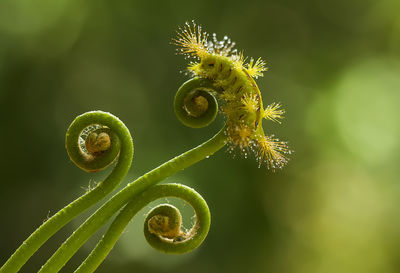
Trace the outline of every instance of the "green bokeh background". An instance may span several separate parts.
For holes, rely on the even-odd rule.
[[[203,245],[192,253],[178,256],[160,254],[147,245],[141,231],[144,209],[132,222],[98,272],[108,273],[141,272],[230,272],[340,273],[400,272],[400,106],[400,2],[396,0],[352,0],[178,1],[157,1],[1,0],[0,5],[0,100],[1,186],[0,265],[4,262],[27,236],[49,216],[84,192],[90,181],[100,181],[109,171],[94,175],[84,173],[70,162],[64,149],[64,134],[73,117],[90,110],[102,110],[112,112],[125,122],[134,136],[135,150],[133,166],[123,185],[174,156],[191,148],[212,136],[224,122],[221,118],[205,129],[187,129],[175,119],[172,103],[177,88],[189,77],[183,74],[187,60],[176,54],[170,42],[178,25],[193,19],[209,32],[229,36],[246,55],[264,58],[268,63],[269,71],[257,81],[263,95],[264,104],[280,101],[288,112],[281,125],[264,121],[265,130],[287,140],[295,151],[288,166],[274,173],[258,166],[254,158],[245,158],[222,151],[167,180],[193,186],[207,201],[212,213],[211,231]],[[64,228],[29,261],[21,272],[36,272],[58,246],[85,218],[80,217]],[[91,250],[104,228],[78,252],[61,272],[71,272]],[[179,203],[186,211],[186,226],[192,221],[189,208]]]

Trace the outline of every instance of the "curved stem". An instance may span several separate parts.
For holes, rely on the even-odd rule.
[[[224,146],[227,142],[224,126],[214,137],[202,144],[172,159],[149,172],[129,184],[123,189],[115,195],[101,207],[76,230],[60,247],[41,269],[40,273],[58,272],[72,256],[90,237],[96,231],[111,217],[129,201],[135,202],[140,194],[147,189],[152,186],[175,173],[184,169],[192,165],[213,154]]]
[[[137,200],[136,199],[129,202],[119,214],[113,222],[106,233],[91,253],[75,272],[76,273],[93,273],[106,257],[111,250],[126,227],[133,217],[145,206],[151,202],[160,198],[167,197],[177,197],[182,199],[192,205],[196,214],[196,231],[194,237],[183,243],[177,243],[163,244],[177,246],[180,248],[180,252],[187,252],[201,244],[208,232],[210,224],[210,212],[204,199],[194,190],[186,186],[178,184],[165,184],[161,185],[156,185],[143,192]],[[169,251],[164,248],[165,253]]]
[[[120,156],[117,164],[109,176],[104,181],[99,183],[96,187],[62,209],[40,226],[36,231],[31,234],[15,252],[0,269],[0,273],[16,273],[26,262],[52,235],[78,215],[101,200],[115,188],[118,186],[127,173],[131,164],[133,153],[133,142],[129,131],[125,125],[116,117],[108,113],[98,111],[86,113],[76,118],[73,123],[78,128],[82,128],[78,131],[69,132],[72,134],[78,134],[86,127],[99,123],[108,127],[119,136],[121,144]],[[67,149],[70,149],[67,142]],[[78,145],[77,143],[72,145]]]

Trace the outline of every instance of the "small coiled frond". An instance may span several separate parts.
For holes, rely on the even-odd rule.
[[[0,269],[0,273],[16,273],[25,263],[51,236],[77,216],[92,206],[100,201],[114,189],[118,186],[127,173],[131,165],[133,154],[133,143],[132,138],[128,129],[119,119],[112,114],[100,111],[91,111],[76,117],[67,130],[66,139],[66,148],[71,160],[80,168],[88,172],[95,172],[104,169],[118,158],[118,162],[105,180],[99,183],[92,189],[66,206],[46,221],[29,236]],[[43,267],[43,272],[47,269]]]
[[[180,254],[189,252],[197,248],[203,242],[207,235],[210,227],[211,219],[210,212],[206,202],[194,189],[180,184],[163,184],[150,187],[136,198],[133,198],[122,210],[110,226],[108,230],[91,253],[74,273],[91,273],[98,267],[111,250],[126,227],[133,217],[144,207],[150,203],[158,199],[168,197],[175,197],[183,200],[192,206],[196,215],[196,220],[194,225],[189,231],[185,232],[181,229],[182,218],[180,212],[173,206],[166,204],[160,205],[150,211],[147,215],[144,224],[144,230],[145,238],[152,247],[162,252],[172,254]]]
[[[179,254],[189,252],[198,247],[205,238],[209,230],[210,224],[210,213],[206,201],[195,190],[183,185],[177,184],[166,184],[159,185],[160,189],[154,189],[166,197],[178,197],[189,203],[194,209],[196,216],[196,223],[187,231],[182,230],[182,217],[178,209],[168,204],[162,204],[152,209],[146,216],[144,227],[144,232],[147,242],[154,248],[162,252],[174,254]]]
[[[201,128],[206,126],[213,122],[217,115],[218,111],[218,104],[214,94],[222,91],[215,87],[213,82],[207,79],[198,78],[196,77],[185,82],[178,90],[175,96],[174,105],[175,113],[178,119],[185,125],[192,128]]]
[[[180,212],[175,206],[168,204],[162,204],[155,207],[147,214],[145,222],[145,228],[149,233],[153,234],[162,238],[178,240],[184,233],[181,229],[182,223],[182,217]],[[147,223],[147,230],[146,228]]]
[[[72,123],[68,129],[66,135],[66,148],[71,160],[81,169],[87,172],[96,172],[103,169],[109,165],[118,157],[121,146],[119,138],[113,130],[108,126],[112,126],[114,120],[108,119],[111,115],[103,112],[95,111],[97,112],[89,112],[77,117]]]

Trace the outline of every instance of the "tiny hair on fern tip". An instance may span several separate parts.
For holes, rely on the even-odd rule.
[[[219,111],[225,118],[225,124],[218,133],[202,144],[171,159],[128,184],[107,200],[73,232],[37,272],[44,273],[59,272],[71,258],[102,226],[111,221],[107,230],[89,255],[74,272],[83,273],[94,272],[104,260],[112,249],[130,221],[144,207],[155,200],[168,197],[180,198],[191,206],[195,213],[195,222],[190,229],[182,229],[182,215],[172,204],[162,204],[154,208],[147,214],[143,228],[146,240],[154,248],[164,253],[177,254],[189,252],[195,249],[204,241],[210,228],[211,218],[209,209],[205,200],[192,188],[176,183],[158,184],[168,177],[210,156],[225,146],[231,151],[238,149],[246,155],[249,150],[254,153],[260,165],[265,163],[268,169],[282,168],[288,161],[288,156],[291,152],[286,143],[277,139],[272,135],[265,135],[262,125],[264,119],[280,123],[284,113],[280,103],[272,103],[264,109],[260,91],[254,79],[261,77],[266,70],[265,62],[260,58],[247,60],[242,53],[234,49],[235,44],[226,35],[222,41],[218,41],[215,34],[211,37],[194,23],[187,23],[177,31],[177,36],[172,43],[178,46],[178,52],[192,58],[187,70],[194,76],[180,86],[175,96],[174,103],[175,114],[184,125],[194,128],[202,128],[213,122]],[[0,269],[0,273],[17,273],[36,251],[61,228],[88,209],[101,201],[118,186],[127,174],[132,162],[134,148],[131,135],[127,127],[114,115],[101,111],[90,111],[75,118],[67,130],[65,144],[70,159],[76,166],[89,173],[101,171],[112,164],[114,168],[107,177],[49,218],[26,239]]]

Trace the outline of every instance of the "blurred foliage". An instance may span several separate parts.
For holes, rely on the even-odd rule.
[[[21,242],[48,216],[81,194],[91,179],[98,181],[106,174],[87,175],[83,173],[70,162],[64,150],[64,132],[75,116],[89,110],[109,111],[121,118],[131,130],[135,144],[134,164],[126,183],[155,166],[209,138],[224,123],[221,119],[209,128],[197,130],[183,127],[175,118],[172,103],[176,90],[188,77],[178,71],[184,70],[186,61],[175,54],[170,42],[178,25],[193,19],[211,33],[230,36],[247,55],[267,59],[270,70],[258,81],[265,103],[282,102],[288,113],[282,125],[266,124],[265,130],[289,141],[295,152],[288,167],[274,173],[258,167],[255,161],[221,152],[167,180],[192,186],[204,196],[212,212],[212,224],[210,234],[201,248],[188,255],[172,256],[158,253],[146,244],[141,229],[144,211],[134,220],[98,272],[276,272],[311,273],[350,272],[355,273],[400,272],[400,221],[398,216],[400,203],[400,121],[400,76],[400,2],[396,0],[334,0],[200,1],[156,1],[1,0],[0,5],[0,106],[2,127],[0,137],[2,143],[0,204],[2,217],[0,246],[0,264],[4,263]],[[81,218],[62,230],[31,259],[21,272],[35,272],[74,228],[82,222]],[[72,272],[96,242],[92,240],[69,262],[62,272]],[[185,223],[191,223],[190,210]]]

